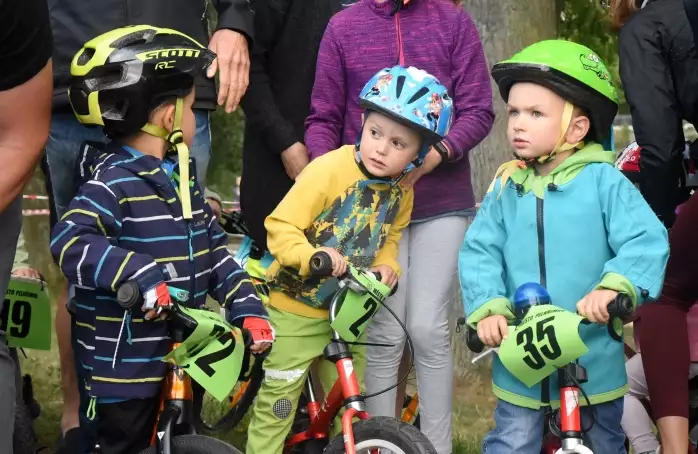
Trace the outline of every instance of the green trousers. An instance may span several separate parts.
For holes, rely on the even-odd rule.
[[[278,310],[268,305],[270,320],[276,332],[276,338],[271,352],[264,362],[265,379],[258,394],[252,412],[252,419],[248,428],[248,439],[245,454],[280,454],[293,422],[299,398],[302,391],[312,362],[323,354],[324,349],[331,339],[332,332],[327,319],[309,318]],[[337,379],[336,365],[322,358],[318,368],[319,378],[324,390],[327,394]],[[353,345],[352,349],[354,368],[362,390],[364,389],[363,379],[366,362],[365,353],[365,346]],[[337,417],[332,433],[339,433],[341,429],[341,418]]]

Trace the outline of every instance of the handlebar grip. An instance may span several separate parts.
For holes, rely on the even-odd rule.
[[[310,270],[313,275],[322,276],[328,276],[332,274],[333,268],[332,264],[332,260],[329,254],[323,251],[318,251],[313,254],[310,260]]]
[[[628,320],[632,314],[633,310],[633,304],[632,300],[629,296],[625,294],[619,293],[616,297],[608,306],[608,311],[610,319],[618,318],[624,321]]]
[[[125,309],[130,309],[138,302],[142,300],[142,296],[139,288],[135,282],[131,281],[127,281],[118,288],[117,295],[117,300],[120,306]]]
[[[480,339],[477,333],[477,331],[469,327],[468,326],[466,333],[466,344],[469,349],[474,353],[481,353],[484,349],[484,343]]]

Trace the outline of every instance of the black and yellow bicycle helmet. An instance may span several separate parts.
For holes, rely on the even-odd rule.
[[[216,57],[214,53],[190,37],[175,30],[142,25],[119,28],[103,34],[87,42],[74,56],[71,66],[72,79],[68,92],[70,104],[81,124],[101,126],[108,137],[125,137],[141,131],[163,139],[168,143],[170,152],[176,152],[180,163],[189,161],[189,152],[183,141],[181,126],[183,98],[190,93],[196,77],[207,69]],[[176,99],[174,131],[170,132],[161,127],[148,123],[149,112],[154,108],[169,99]],[[187,184],[189,179],[188,165],[181,165],[180,192],[185,218],[192,218]]]

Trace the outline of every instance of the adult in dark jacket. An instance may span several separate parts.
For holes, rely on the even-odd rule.
[[[314,81],[317,54],[322,36],[331,16],[354,1],[340,0],[253,0],[252,4],[255,11],[255,46],[251,54],[250,85],[241,103],[246,116],[243,149],[243,173],[241,183],[241,209],[251,237],[261,251],[266,250],[266,233],[264,221],[292,186],[295,178],[308,163],[307,150],[303,142],[304,132],[304,122],[309,112],[311,94]]]
[[[685,145],[682,124],[682,119],[695,124],[698,119],[698,54],[683,0],[611,0],[610,9],[614,24],[620,29],[619,50],[621,79],[630,108],[636,140],[641,147],[641,190],[650,205],[667,227],[672,226],[678,197],[678,171]],[[692,269],[691,254],[680,254],[692,250],[680,243],[683,234],[696,229],[696,217],[690,218],[687,213],[670,234],[671,252],[662,297],[656,302],[641,309],[636,323],[650,398],[662,441],[662,454],[684,454],[688,446],[688,378],[689,363],[686,315],[694,300],[687,286],[692,282],[685,273]]]
[[[641,160],[641,191],[652,208],[668,228],[672,225],[679,196],[677,189],[681,158],[685,145],[682,123],[683,119],[694,124],[698,121],[698,53],[694,44],[694,34],[688,20],[683,0],[610,0],[611,12],[615,25],[620,28],[619,43],[620,75],[630,109],[636,141],[642,147]]]
[[[49,141],[46,147],[46,155],[51,183],[52,204],[58,218],[62,216],[75,193],[74,179],[78,152],[81,144],[87,140],[104,142],[106,138],[100,129],[90,129],[80,124],[72,112],[67,99],[67,89],[70,79],[70,66],[73,57],[85,42],[107,31],[129,25],[145,24],[178,30],[209,46],[218,57],[207,73],[208,78],[201,78],[196,85],[197,98],[194,107],[197,125],[195,139],[189,151],[196,162],[198,182],[204,187],[210,152],[209,112],[219,105],[232,113],[247,88],[249,77],[249,50],[253,40],[254,14],[247,0],[103,0],[99,1],[79,0],[48,0],[54,40],[53,54],[54,64],[54,104]],[[56,327],[61,363],[62,386],[64,395],[64,410],[61,424],[64,432],[78,425],[79,395],[70,340],[70,319],[66,307],[68,289],[61,297],[56,319]],[[209,42],[208,9],[212,3],[218,14],[218,21]],[[213,75],[219,74],[220,88],[217,95]],[[79,431],[66,436],[66,445],[75,437],[79,439]]]

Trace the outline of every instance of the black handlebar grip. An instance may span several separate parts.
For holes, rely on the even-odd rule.
[[[322,276],[328,276],[332,274],[333,268],[332,264],[332,260],[329,254],[323,251],[318,251],[312,255],[309,263],[311,272],[313,275]]]
[[[625,294],[619,293],[616,297],[608,306],[608,311],[610,319],[618,318],[625,322],[629,319],[632,314],[633,310],[633,304],[632,300],[629,296]]]
[[[135,282],[129,281],[120,286],[117,292],[117,300],[120,306],[125,309],[129,309],[133,307],[136,303],[142,300],[141,293],[139,288]]]
[[[484,350],[485,346],[478,336],[477,331],[469,327],[468,326],[466,333],[466,344],[469,349],[475,353],[480,353]]]

